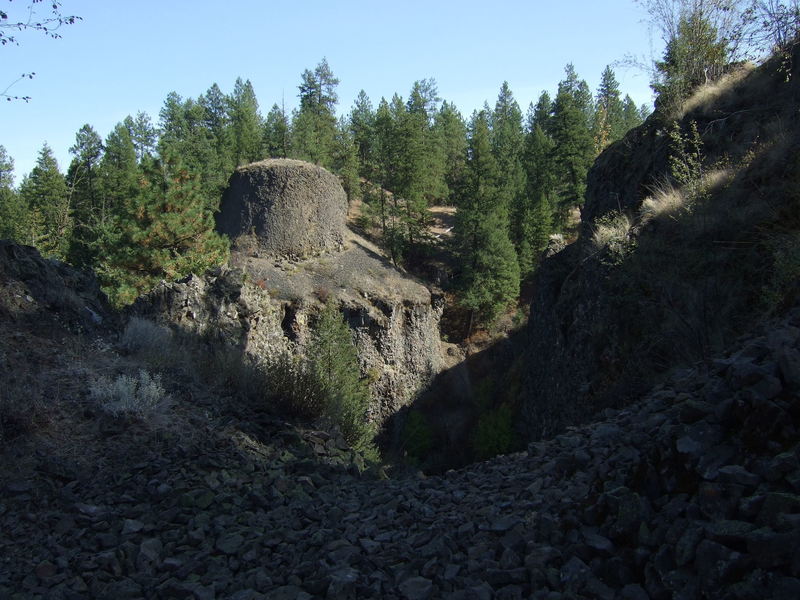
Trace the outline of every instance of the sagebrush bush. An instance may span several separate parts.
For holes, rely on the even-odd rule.
[[[114,416],[127,416],[146,417],[154,413],[162,402],[167,398],[161,383],[160,375],[151,376],[146,370],[140,370],[136,377],[122,374],[113,379],[106,377],[100,377],[90,385],[90,398],[98,403],[102,410]]]
[[[605,251],[607,260],[616,265],[622,262],[635,248],[636,240],[629,235],[632,224],[629,217],[620,211],[612,211],[595,220],[592,242],[597,252]]]

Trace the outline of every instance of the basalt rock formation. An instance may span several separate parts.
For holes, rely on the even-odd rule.
[[[324,301],[337,302],[354,335],[363,374],[369,377],[373,400],[370,414],[379,424],[407,403],[442,369],[439,327],[444,299],[390,263],[376,246],[351,232],[345,225],[346,197],[337,179],[322,168],[295,160],[267,160],[239,168],[233,175],[218,218],[219,230],[232,236],[233,249],[230,266],[174,283],[164,283],[138,301],[132,310],[137,315],[237,345],[257,358],[285,349],[301,353],[310,338],[315,319]]]
[[[320,167],[303,161],[287,159],[270,159],[239,167],[232,175],[217,217],[217,230],[231,238],[237,247],[252,252],[257,250],[270,255],[302,258],[326,252],[335,252],[342,248],[347,208],[346,195],[337,177]]]
[[[579,240],[544,260],[537,274],[529,324],[528,369],[520,399],[523,422],[518,431],[530,440],[551,435],[567,425],[585,421],[604,408],[624,406],[660,380],[672,367],[708,361],[771,310],[777,311],[794,297],[792,268],[797,261],[798,207],[797,183],[800,170],[800,116],[796,109],[800,96],[800,50],[790,62],[774,60],[758,68],[742,68],[690,98],[679,115],[655,115],[600,154],[589,174]],[[690,166],[692,157],[686,143],[697,132],[703,165],[695,165],[689,182],[676,181],[670,174],[674,165]],[[784,64],[793,65],[794,72],[787,79]]]

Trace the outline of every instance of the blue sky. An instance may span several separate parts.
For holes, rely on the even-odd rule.
[[[0,90],[23,72],[36,71],[35,80],[18,82],[8,93],[32,96],[31,102],[0,102],[0,142],[14,159],[17,183],[33,166],[42,143],[48,141],[65,172],[76,131],[87,122],[104,137],[124,117],[143,109],[157,122],[159,109],[170,90],[184,97],[197,97],[216,81],[225,93],[230,92],[237,76],[252,80],[263,114],[283,98],[289,110],[296,105],[300,75],[325,57],[339,80],[339,114],[348,112],[362,87],[374,103],[397,92],[405,97],[416,79],[435,78],[442,98],[455,102],[465,117],[486,101],[493,105],[502,82],[506,79],[524,111],[543,89],[553,92],[569,61],[595,91],[603,68],[632,54],[650,57],[652,48],[642,9],[631,0],[436,1],[373,2],[350,0],[239,0],[225,4],[203,0],[62,0],[62,13],[80,15],[84,20],[61,30],[63,38],[55,41],[32,33],[19,36],[20,45],[0,47]],[[629,93],[639,104],[652,101],[646,74],[614,66],[624,94]],[[11,14],[29,4],[26,0],[0,0],[0,6]]]

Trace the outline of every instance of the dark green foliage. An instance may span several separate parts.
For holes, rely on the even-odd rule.
[[[251,82],[237,77],[232,95],[228,99],[228,112],[230,120],[230,132],[233,163],[236,166],[247,164],[263,158],[261,151],[263,134],[263,127],[257,100]]]
[[[147,157],[151,157],[155,154],[158,140],[158,133],[152,123],[150,116],[139,110],[135,119],[129,116],[124,119],[123,124],[127,127],[133,143],[138,161],[141,162]]]
[[[360,196],[359,165],[358,150],[347,123],[342,119],[337,130],[332,151],[332,168],[339,176],[350,203]]]
[[[0,144],[0,239],[12,239],[19,242],[24,242],[28,228],[27,219],[27,209],[22,198],[13,190],[13,177],[14,161],[7,153],[5,148]]]
[[[375,120],[376,116],[370,100],[365,91],[361,90],[350,113],[349,122],[349,129],[356,147],[359,164],[359,175],[369,180],[374,178],[377,165],[375,164],[376,158]]]
[[[596,97],[596,108],[592,131],[594,140],[596,154],[600,152],[609,144],[620,139],[629,128],[626,122],[623,103],[620,97],[620,90],[614,71],[608,65],[602,75],[601,82]]]
[[[500,176],[491,147],[488,117],[484,111],[474,114],[470,128],[469,158],[464,198],[457,214],[455,229],[456,240],[462,265],[459,287],[459,302],[481,321],[490,322],[519,295],[520,272],[516,254],[509,236],[508,209],[500,200],[500,193],[498,182]]]
[[[315,328],[308,350],[308,357],[314,373],[316,374],[326,397],[325,413],[340,429],[346,441],[355,449],[367,453],[375,454],[372,438],[374,437],[374,428],[368,420],[369,392],[366,382],[360,378],[358,355],[349,328],[342,317],[334,300],[329,300],[324,307]]]
[[[98,271],[112,301],[119,305],[130,303],[140,294],[150,289],[161,279],[172,281],[192,273],[201,273],[211,266],[224,263],[228,256],[228,241],[214,232],[214,225],[209,200],[203,196],[198,180],[178,164],[163,164],[158,160],[146,165],[136,194],[128,197],[115,215],[113,225],[108,231],[105,238],[106,254],[100,258]]]
[[[337,127],[335,108],[338,98],[336,91],[339,80],[335,78],[325,58],[312,71],[306,69],[302,75],[302,82],[299,87],[300,109],[294,113],[292,124],[292,136],[291,153],[293,157],[309,161],[324,167],[331,167]]]
[[[721,75],[728,59],[728,49],[726,40],[720,38],[717,30],[700,9],[683,12],[680,16],[676,31],[667,42],[662,61],[656,62],[656,75],[651,87],[658,94],[657,107],[669,112],[674,111],[689,94],[700,85]]]
[[[594,155],[594,150],[581,91],[582,87],[574,83],[574,70],[567,66],[567,78],[559,84],[559,91],[554,104],[553,115],[549,131],[554,143],[554,162],[555,176],[558,183],[557,192],[557,214],[562,223],[568,210],[572,207],[582,205],[585,191],[586,175]]]
[[[443,102],[441,108],[436,114],[434,122],[434,130],[439,139],[444,151],[444,165],[443,170],[444,184],[446,188],[446,194],[445,203],[453,205],[457,205],[463,191],[466,169],[467,147],[467,127],[460,113],[453,103]]]
[[[74,157],[67,173],[67,183],[70,189],[73,226],[71,239],[69,244],[68,257],[71,264],[82,267],[87,267],[93,264],[97,249],[95,245],[96,239],[95,218],[101,204],[102,192],[102,180],[100,174],[100,163],[104,150],[101,138],[91,126],[86,124],[77,132],[75,145],[70,148],[70,152]]]
[[[512,421],[513,414],[511,408],[507,405],[503,404],[485,412],[479,417],[473,440],[473,447],[476,459],[483,460],[511,451],[514,445],[514,437]]]
[[[26,207],[28,215],[26,242],[36,246],[44,255],[62,259],[66,257],[71,230],[70,199],[64,176],[60,172],[55,158],[49,146],[44,144],[35,166],[28,177],[20,184],[19,193]]]
[[[262,143],[262,154],[271,158],[287,158],[289,151],[289,121],[284,109],[276,104],[273,105],[265,120]]]
[[[418,463],[424,462],[433,446],[433,438],[434,434],[433,429],[425,416],[422,412],[415,410],[410,410],[407,416],[403,429],[403,448],[408,458]]]

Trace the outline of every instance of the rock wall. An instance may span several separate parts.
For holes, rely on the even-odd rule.
[[[670,124],[655,116],[601,153],[589,173],[579,240],[544,260],[536,276],[528,333],[527,374],[520,402],[522,418],[520,432],[530,440],[552,435],[568,425],[583,422],[603,408],[624,406],[666,375],[672,367],[709,360],[760,319],[764,311],[764,291],[770,284],[773,257],[769,253],[772,232],[786,230],[796,213],[791,166],[800,156],[800,122],[796,109],[800,91],[796,76],[788,81],[775,61],[753,70],[692,105],[678,123],[686,136],[694,122],[703,139],[704,175],[718,175],[707,182],[702,199],[668,208],[653,217],[642,212],[643,201],[669,189]],[[616,234],[615,249],[592,240],[600,219],[619,213],[626,215],[631,227]]]
[[[311,293],[285,298],[272,296],[264,279],[256,283],[239,269],[221,268],[202,277],[194,276],[179,282],[161,284],[152,292],[140,298],[131,309],[131,313],[206,338],[238,346],[253,356],[265,359],[283,350],[302,354],[323,303]],[[370,380],[372,393],[371,418],[380,423],[410,401],[441,369],[438,325],[443,309],[443,300],[429,295],[421,301],[409,299],[371,298],[341,294],[337,301],[352,331],[363,373]]]

